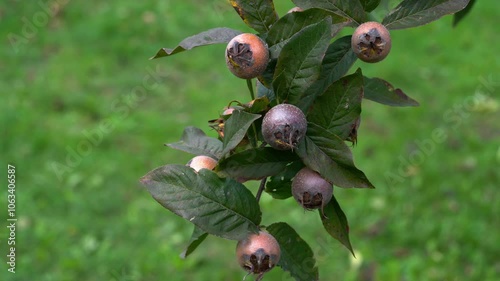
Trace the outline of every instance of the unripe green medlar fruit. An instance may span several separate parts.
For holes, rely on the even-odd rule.
[[[216,160],[208,156],[201,155],[193,158],[189,161],[186,165],[192,168],[197,172],[203,168],[211,170],[213,170],[217,164]]]
[[[351,47],[358,58],[365,62],[372,63],[378,62],[384,59],[388,55],[391,48],[391,38],[389,32],[385,26],[377,22],[365,22],[357,27],[352,36],[351,41]]]
[[[226,48],[226,63],[229,70],[236,76],[240,78],[247,79],[254,78],[262,74],[265,70],[269,61],[269,51],[266,43],[261,38],[254,34],[248,33],[243,33],[233,38],[228,44]]]
[[[265,231],[259,231],[259,234],[252,233],[243,240],[239,241],[236,248],[236,256],[241,267],[250,273],[261,275],[270,270],[279,262],[281,252],[280,247],[276,239],[272,235]]]
[[[279,150],[288,150],[296,148],[300,140],[305,136],[307,129],[307,121],[303,112],[296,106],[289,104],[279,104],[270,109],[264,116],[262,124],[262,134],[265,141],[272,147]]]
[[[304,167],[296,174],[292,182],[292,193],[297,202],[307,210],[322,208],[328,204],[333,195],[333,188],[332,184],[328,182],[317,173],[309,168]]]

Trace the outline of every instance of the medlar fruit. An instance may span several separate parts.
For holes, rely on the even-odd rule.
[[[208,156],[200,155],[201,156],[196,156],[189,161],[186,165],[192,168],[197,172],[203,168],[211,170],[213,170],[217,164],[216,160]]]
[[[280,247],[276,239],[272,235],[265,231],[259,231],[259,235],[253,233],[243,240],[239,241],[236,248],[236,256],[241,267],[250,273],[262,275],[270,270],[279,262],[281,253]]]
[[[365,62],[372,63],[378,62],[384,59],[388,55],[391,48],[391,38],[389,32],[385,26],[377,22],[365,22],[357,27],[352,36],[351,41],[351,47],[358,58]]]
[[[296,106],[289,104],[279,104],[270,109],[264,116],[262,124],[262,134],[265,141],[272,147],[279,150],[287,150],[294,149],[305,135],[307,130],[307,121],[303,112]]]
[[[330,201],[333,195],[333,188],[332,184],[328,182],[317,173],[309,168],[304,167],[296,174],[292,182],[292,193],[297,202],[307,210],[322,208]]]
[[[228,44],[226,50],[226,63],[229,70],[236,76],[240,78],[247,79],[255,78],[264,72],[267,66],[269,59],[269,51],[266,43],[258,36],[250,33],[243,33],[233,38]]]

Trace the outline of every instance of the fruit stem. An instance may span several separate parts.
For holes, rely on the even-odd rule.
[[[258,190],[256,196],[257,203],[259,203],[261,196],[265,188],[266,180],[267,182],[267,177],[262,179]]]
[[[254,92],[253,90],[252,79],[246,79],[247,83],[247,86],[250,92],[252,102],[255,98]]]

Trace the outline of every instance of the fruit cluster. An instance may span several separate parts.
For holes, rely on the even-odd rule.
[[[179,142],[166,144],[170,147],[196,155],[185,165],[169,164],[155,169],[141,178],[141,182],[161,205],[194,225],[194,231],[183,258],[192,253],[209,234],[237,241],[236,250],[237,261],[244,270],[260,279],[276,265],[289,272],[295,280],[319,280],[318,271],[311,248],[287,223],[281,222],[263,226],[259,201],[264,191],[275,199],[293,198],[302,209],[318,212],[325,231],[352,252],[347,219],[334,195],[334,187],[351,188],[375,188],[364,173],[355,166],[348,142],[357,144],[362,100],[367,99],[389,106],[419,106],[417,102],[383,79],[365,77],[359,67],[353,74],[347,74],[357,59],[369,63],[376,63],[386,59],[393,45],[388,29],[400,29],[428,23],[447,13],[454,13],[464,8],[468,1],[451,1],[446,7],[425,5],[420,1],[403,1],[385,16],[381,22],[367,21],[371,12],[379,6],[380,1],[348,1],[350,5],[332,4],[328,1],[293,0],[297,6],[282,17],[278,16],[272,1],[230,0],[231,4],[245,23],[258,33],[244,33],[228,28],[215,28],[187,38],[174,49],[161,49],[154,58],[168,56],[200,46],[221,43],[227,44],[225,51],[225,62],[230,72],[239,78],[245,79],[252,99],[249,103],[231,102],[217,118],[208,122],[217,133],[217,138],[207,136],[202,130],[192,127],[186,128]],[[242,183],[257,179],[261,184],[255,195]],[[351,36],[336,37],[343,27],[356,27]],[[426,16],[412,17],[420,12]]]

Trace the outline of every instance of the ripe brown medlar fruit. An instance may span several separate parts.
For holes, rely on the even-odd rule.
[[[217,164],[216,160],[208,156],[200,155],[201,156],[196,156],[189,161],[186,165],[192,168],[197,172],[203,168],[211,170],[213,170]]]
[[[300,140],[305,136],[307,129],[307,121],[303,112],[296,106],[289,104],[279,104],[270,109],[264,116],[262,124],[262,134],[265,141],[272,147],[279,150],[288,150],[296,148]]]
[[[358,58],[365,62],[372,63],[378,62],[384,59],[388,55],[391,48],[391,38],[389,32],[385,26],[377,22],[365,22],[357,27],[352,36],[351,41],[351,47]]]
[[[243,33],[233,38],[228,44],[226,48],[226,63],[229,70],[236,76],[240,78],[247,79],[255,78],[264,72],[267,66],[269,59],[269,51],[266,43],[261,38],[254,34],[248,33]]]
[[[297,202],[307,210],[322,208],[331,200],[333,193],[333,188],[332,184],[328,182],[317,173],[309,168],[304,167],[296,174],[292,182],[292,193]]]
[[[259,231],[259,234],[252,233],[243,240],[239,241],[236,248],[236,256],[241,267],[250,273],[262,275],[270,270],[279,262],[281,253],[280,247],[276,239],[272,235],[265,231]]]

